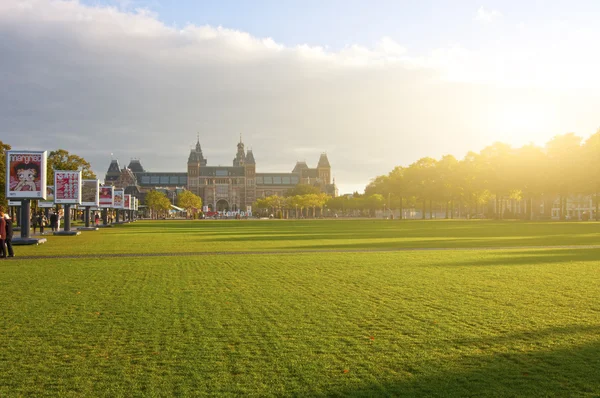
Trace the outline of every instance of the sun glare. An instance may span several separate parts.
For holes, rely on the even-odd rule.
[[[499,141],[505,142],[513,146],[520,146],[531,142],[538,145],[544,145],[553,135],[553,125],[557,125],[553,112],[541,106],[533,104],[508,104],[502,105],[490,111],[488,121],[487,119],[489,133],[492,139]]]

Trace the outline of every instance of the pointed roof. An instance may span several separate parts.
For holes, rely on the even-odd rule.
[[[108,169],[108,172],[115,172],[119,173],[120,172],[120,168],[118,160],[114,159],[112,159]]]
[[[246,164],[251,164],[255,165],[255,159],[253,155],[253,153],[251,149],[248,149],[246,156]]]
[[[188,158],[188,163],[201,163],[202,165],[206,165],[207,161],[203,156],[201,146],[199,140],[199,134],[198,132],[197,138],[197,142],[195,148],[191,149],[190,154]]]
[[[322,153],[320,156],[319,161],[317,167],[320,168],[329,168],[331,167],[327,157],[326,153]]]
[[[293,170],[292,169],[292,173],[301,173],[303,169],[308,169],[308,166],[305,161],[300,162],[298,160]]]
[[[136,173],[145,172],[145,171],[142,165],[141,164],[140,160],[136,159],[132,159],[127,167],[129,170],[130,168],[132,172]]]

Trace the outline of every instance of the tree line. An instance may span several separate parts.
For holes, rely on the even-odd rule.
[[[365,189],[365,196],[380,195],[388,202],[390,207],[401,210],[408,207],[420,209],[422,219],[428,211],[431,217],[433,208],[444,210],[446,218],[452,218],[457,214],[464,216],[473,216],[482,213],[493,214],[497,219],[520,216],[528,219],[549,217],[553,206],[557,201],[560,219],[565,219],[567,212],[567,198],[579,195],[590,195],[595,201],[596,218],[598,215],[598,198],[600,191],[600,130],[585,141],[573,133],[556,136],[542,147],[530,144],[518,148],[499,142],[482,149],[479,153],[469,152],[461,161],[449,154],[438,160],[430,157],[424,157],[407,166],[397,166],[387,174],[374,178]],[[520,211],[517,216],[514,210],[518,205]]]

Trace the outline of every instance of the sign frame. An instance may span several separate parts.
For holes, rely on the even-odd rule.
[[[113,208],[114,204],[114,186],[100,186],[99,189],[99,203],[98,207],[102,208],[103,209],[109,208]],[[106,193],[108,190],[110,193],[110,200],[108,200]]]
[[[35,151],[7,150],[5,154],[6,189],[5,193],[7,199],[13,200],[32,199],[46,199],[46,182],[47,160],[47,151]],[[26,187],[30,188],[25,191],[21,189]],[[35,190],[31,189],[32,186],[36,188]]]
[[[54,203],[59,204],[81,204],[81,185],[82,187],[81,171],[67,170],[54,170]],[[61,185],[68,184],[64,187]],[[71,183],[71,186],[67,185]]]
[[[99,199],[100,184],[98,179],[82,179],[81,190],[82,190],[81,203],[82,206],[88,206],[93,207],[91,206],[99,207]],[[84,201],[84,191],[85,193],[86,189],[90,189],[93,191],[94,201]],[[85,199],[87,199],[90,197],[86,197]]]

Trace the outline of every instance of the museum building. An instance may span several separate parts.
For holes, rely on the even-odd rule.
[[[321,154],[316,168],[309,168],[306,162],[298,162],[290,173],[256,173],[256,160],[251,149],[246,150],[242,141],[237,144],[237,151],[231,166],[210,166],[203,154],[199,139],[191,150],[187,162],[187,172],[150,172],[145,170],[138,159],[132,159],[126,168],[121,169],[118,160],[112,159],[105,177],[105,184],[113,185],[125,189],[125,193],[140,197],[147,191],[155,189],[163,191],[175,203],[176,197],[184,188],[201,197],[203,204],[211,210],[246,210],[258,198],[274,195],[284,196],[285,192],[299,184],[306,184],[316,187],[322,192],[335,197],[338,193],[334,182],[331,177],[331,167],[326,154]]]

